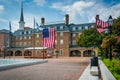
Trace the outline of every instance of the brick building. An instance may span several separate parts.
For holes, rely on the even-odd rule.
[[[27,27],[24,26],[25,22],[24,23],[23,7],[21,7],[21,14],[19,24],[19,29],[15,31],[11,37],[10,39],[10,35],[5,33],[3,34],[0,33],[0,36],[4,35],[9,36],[8,39],[10,43],[8,47],[6,45],[6,41],[4,44],[4,40],[6,40],[3,36],[2,38],[4,39],[0,40],[0,44],[4,45],[6,49],[6,54],[7,56],[18,57],[31,56],[35,57],[37,56],[41,56],[42,52],[42,46],[43,48],[42,41],[42,30],[40,30],[41,28],[46,27],[54,27],[56,30],[56,45],[55,49],[45,49],[48,54],[51,54],[56,55],[56,51],[60,52],[57,54],[60,56],[79,56],[83,57],[83,56],[87,57],[88,56],[97,55],[97,51],[93,48],[84,48],[77,45],[76,42],[77,39],[80,35],[82,31],[82,30],[94,27],[94,25],[95,23],[77,24],[70,24],[69,21],[69,16],[67,13],[65,16],[65,21],[63,22],[59,22],[46,24],[45,22],[45,18],[41,18],[41,26],[40,24],[39,28],[34,28],[34,29]]]

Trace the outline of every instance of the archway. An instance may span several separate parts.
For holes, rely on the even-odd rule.
[[[71,57],[76,56],[80,57],[81,56],[81,52],[77,50],[74,50],[70,52],[70,55]]]
[[[31,51],[27,50],[24,52],[24,56],[31,56],[32,55]]]
[[[83,57],[90,57],[95,56],[95,51],[91,50],[85,50],[83,53]]]
[[[13,56],[13,51],[7,51],[6,56]]]
[[[19,50],[15,52],[15,56],[22,56],[22,52]]]

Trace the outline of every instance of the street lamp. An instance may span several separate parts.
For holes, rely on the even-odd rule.
[[[112,32],[112,28],[113,20],[111,15],[110,14],[108,21],[110,25],[109,28],[109,33],[111,37]],[[112,60],[112,46],[110,42],[110,60]]]

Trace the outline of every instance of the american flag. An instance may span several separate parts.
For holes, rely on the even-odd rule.
[[[53,48],[55,48],[55,28],[51,28],[47,29],[49,28],[44,28],[42,31],[42,43],[44,47]]]
[[[101,28],[97,28],[98,33],[102,33],[105,32],[105,29]]]
[[[101,26],[103,28],[105,28],[110,26],[108,22],[105,22],[99,19],[96,19],[96,25]]]

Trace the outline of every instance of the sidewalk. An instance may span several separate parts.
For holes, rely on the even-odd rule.
[[[90,74],[90,63],[84,71],[79,79],[80,80],[99,80],[98,76],[94,76]]]

